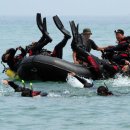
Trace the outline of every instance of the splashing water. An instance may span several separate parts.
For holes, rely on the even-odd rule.
[[[113,79],[112,84],[113,87],[129,87],[130,85],[130,78],[127,76],[117,75],[117,78],[115,79]]]

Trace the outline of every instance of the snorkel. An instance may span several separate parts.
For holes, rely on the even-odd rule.
[[[30,89],[33,90],[32,83],[30,83]]]
[[[24,88],[25,88],[25,81],[23,80],[21,81]]]
[[[106,84],[104,82],[104,86],[99,86],[97,90],[97,94],[101,96],[107,96],[112,95],[114,94],[110,91],[109,90]]]

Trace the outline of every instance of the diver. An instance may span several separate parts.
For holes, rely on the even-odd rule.
[[[43,27],[47,25],[44,25],[39,27],[43,29],[40,29],[42,32],[42,36],[38,42],[34,42],[30,45],[25,48],[27,49],[22,48],[21,46],[15,49],[13,48],[8,49],[2,56],[2,60],[4,63],[8,63],[7,64],[12,71],[17,72],[17,68],[18,69],[20,64],[22,60],[26,55],[28,52],[30,56],[35,54],[39,54],[39,52],[42,48],[44,46],[53,40],[51,38],[45,29],[45,31],[44,32]],[[17,50],[21,50],[21,54],[16,56],[15,55],[17,51]],[[37,18],[40,18],[42,17],[39,17],[40,15],[41,14],[37,14]],[[46,24],[46,22],[44,19],[45,23],[43,24]],[[38,19],[37,22],[39,22]]]
[[[121,60],[123,59],[128,60],[130,60],[129,56],[130,46],[130,36],[124,36],[124,31],[122,29],[119,29],[114,31],[115,33],[115,34],[117,41],[118,45],[114,46],[109,46],[104,49],[104,58],[109,59],[110,62],[114,61],[115,62],[118,64],[121,64]]]
[[[32,42],[30,45],[26,46],[26,52],[30,55],[28,56],[39,54],[41,53],[42,48],[50,42],[52,42],[52,38],[50,37],[48,31],[47,33],[46,21],[46,17],[45,19],[44,17],[42,22],[41,14],[39,13],[37,13],[36,18],[37,25],[42,34],[42,36],[39,41],[35,42]]]
[[[56,45],[53,51],[54,52],[49,51],[45,49],[42,48],[50,42],[52,42],[52,40],[47,31],[46,22],[46,18],[43,19],[43,23],[41,19],[41,14],[38,13],[36,18],[38,27],[42,33],[42,35],[41,39],[37,42],[33,42],[31,45],[27,46],[26,45],[26,49],[21,48],[23,47],[19,47],[16,49],[12,48],[6,51],[6,53],[2,55],[2,60],[3,62],[8,64],[9,68],[15,72],[17,72],[17,70],[24,56],[26,56],[27,53],[29,53],[29,56],[35,55],[39,54],[46,55],[54,57],[62,58],[63,49],[67,42],[71,37],[70,32],[65,29],[63,25],[58,16],[54,16],[53,18],[56,25],[60,31],[64,34],[64,38],[63,39],[60,43]],[[17,50],[21,50],[21,54],[17,56],[15,56]]]
[[[86,67],[89,68],[92,73],[93,77],[93,79],[101,79],[103,77],[102,74],[99,63],[96,61],[100,61],[96,59],[99,59],[94,57],[96,56],[91,55],[87,50],[86,52],[86,48],[82,41],[82,38],[80,33],[79,35],[78,28],[77,26],[76,28],[74,21],[71,21],[70,24],[73,36],[73,38],[72,45],[73,43],[72,50],[74,50],[76,53],[76,57],[79,61],[80,59],[81,64],[83,63],[81,62],[86,63]]]
[[[22,59],[26,56],[26,52],[25,49],[24,49],[20,46],[15,49],[13,48],[8,49],[2,56],[2,60],[4,63],[8,63],[7,64],[10,68],[12,70],[16,72],[17,72],[17,70]],[[15,56],[15,55],[18,50],[22,51],[21,52],[21,54]]]
[[[21,96],[25,97],[29,97],[40,96],[45,96],[49,95],[45,92],[38,91],[34,91],[32,88],[32,83],[31,85],[31,89],[25,87],[25,84],[23,80],[22,84],[23,82],[23,87],[16,84],[12,81],[6,80],[2,80],[2,83],[6,85],[10,85],[10,87],[12,87],[15,91],[16,92],[21,92]]]
[[[78,60],[79,58],[80,63],[84,65],[86,65],[87,69],[88,67],[89,69],[92,73],[93,79],[101,79],[105,78],[114,77],[115,74],[119,72],[123,72],[124,74],[123,68],[126,64],[127,66],[127,61],[128,60],[124,59],[119,60],[123,63],[124,62],[123,66],[120,67],[118,64],[110,62],[103,60],[100,59],[94,56],[88,52],[87,52],[85,47],[82,43],[82,39],[80,34],[78,33],[78,29],[75,25],[74,21],[73,21],[70,23],[73,36],[73,48],[76,52],[77,54],[76,56]]]
[[[120,29],[116,30],[115,29],[115,33],[117,41],[118,44],[129,43],[130,43],[130,36],[125,36],[124,34],[124,30]]]
[[[37,24],[41,32],[43,33],[43,37],[37,42],[33,43],[25,48],[28,48],[26,49],[30,56],[33,55],[39,54],[55,57],[62,58],[63,49],[67,42],[71,37],[70,32],[65,29],[61,21],[57,15],[53,17],[53,19],[57,27],[64,35],[64,37],[62,41],[57,44],[52,52],[48,50],[42,48],[50,42],[53,40],[50,37],[48,31],[47,33],[46,18],[43,18],[43,22],[41,19],[41,14],[38,13],[37,16]]]
[[[99,86],[97,89],[97,94],[100,96],[112,96],[113,94],[111,91],[110,92],[107,86]]]
[[[91,34],[92,35],[91,29],[90,31],[90,28],[85,28],[83,31],[83,33],[81,33],[82,44],[83,44],[87,52],[90,52],[92,48],[94,50],[100,51],[104,50],[104,48],[98,47],[95,42],[91,39],[90,38]],[[76,56],[76,51],[75,51],[73,46],[75,46],[73,41],[71,44],[71,45],[73,52],[73,57],[74,63],[78,63],[78,60]]]

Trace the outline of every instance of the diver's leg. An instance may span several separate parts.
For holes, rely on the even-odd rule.
[[[47,31],[46,18],[43,18],[43,23],[41,19],[41,14],[37,14],[37,24],[39,28],[43,35],[42,36],[38,42],[35,42],[34,46],[32,46],[31,50],[34,51],[39,51],[40,52],[44,46],[48,44],[50,42],[52,42],[52,38],[50,37],[48,32]]]
[[[54,57],[57,57],[62,59],[63,53],[63,49],[65,46],[69,38],[65,36],[64,37],[64,38],[61,42],[56,45],[52,53],[53,58]]]
[[[69,38],[70,40],[71,36],[70,33],[66,28],[65,30],[64,26],[58,16],[57,15],[53,17],[54,22],[58,29],[64,34],[64,38],[61,42],[56,45],[52,53],[52,56],[57,57],[62,59],[63,52],[63,48],[64,48]]]
[[[35,45],[30,49],[35,53],[37,50],[40,54],[40,52],[43,48],[43,47],[49,43],[49,41],[45,39],[44,41],[36,42]]]

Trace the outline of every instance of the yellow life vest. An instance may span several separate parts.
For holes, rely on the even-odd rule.
[[[6,75],[10,78],[15,79],[19,79],[19,78],[18,74],[10,69],[6,69],[5,72]]]

